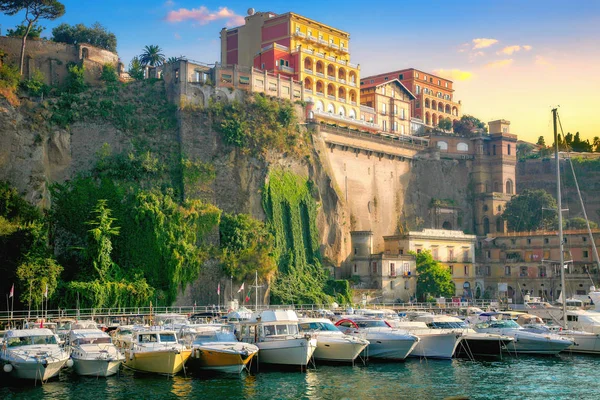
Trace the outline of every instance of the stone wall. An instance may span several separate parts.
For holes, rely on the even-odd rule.
[[[68,75],[67,64],[82,62],[86,70],[86,80],[91,83],[98,81],[103,64],[110,64],[120,70],[118,54],[86,44],[73,45],[40,39],[42,40],[27,40],[25,49],[24,76],[31,77],[33,71],[38,70],[44,74],[48,85],[61,85]],[[20,65],[21,39],[12,37],[0,36],[0,47],[7,53],[4,62]]]

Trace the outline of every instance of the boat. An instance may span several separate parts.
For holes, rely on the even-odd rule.
[[[187,349],[184,345],[178,342],[175,331],[169,330],[165,330],[159,327],[152,327],[133,331],[131,341],[128,348],[124,349],[125,357],[124,366],[135,371],[154,373],[172,376],[180,372],[184,367],[191,355],[191,349]]]
[[[354,336],[346,335],[339,330],[330,320],[323,318],[300,318],[299,323],[300,331],[309,334],[317,338],[317,347],[313,355],[314,359],[318,361],[331,362],[342,362],[353,363],[355,360],[369,344],[369,340]]]
[[[370,358],[399,361],[405,360],[417,345],[419,341],[418,337],[404,330],[396,329],[392,328],[389,323],[381,319],[377,319],[362,317],[345,316],[334,324],[344,333],[353,336],[357,336],[368,340],[369,344],[365,350],[365,354]]]
[[[489,333],[512,337],[515,340],[507,347],[506,351],[522,354],[556,355],[574,344],[571,339],[553,334],[540,334],[527,331],[512,319],[497,319],[496,317],[502,317],[502,313],[492,312],[480,314],[482,321],[474,325],[474,329],[478,332],[483,333]]]
[[[456,317],[444,315],[437,315],[429,314],[416,317],[417,321],[424,323],[431,329],[435,330],[455,332],[460,332],[461,336],[457,344],[454,356],[458,358],[476,358],[501,357],[504,349],[515,340],[511,337],[490,333],[479,333],[472,329],[462,320]]]
[[[137,327],[133,325],[123,325],[116,328],[116,330],[112,331],[113,342],[117,348],[123,350],[130,347],[133,333],[136,328],[141,329],[141,327]]]
[[[72,362],[69,357],[69,352],[60,346],[58,336],[49,329],[45,328],[36,328],[32,329],[18,329],[8,330],[4,336],[4,340],[0,354],[0,361],[3,365],[3,371],[12,377],[21,379],[25,379],[44,382],[58,375],[59,371],[66,366],[72,366]]]
[[[308,334],[300,334],[298,327],[298,318],[294,310],[265,310],[259,313],[253,313],[250,320],[242,321],[236,326],[240,336],[240,340],[246,343],[255,344],[259,349],[259,364],[270,364],[282,366],[298,366],[304,368],[308,365],[317,346],[317,339]]]
[[[462,336],[461,332],[457,330],[437,330],[429,328],[425,322],[418,321],[386,320],[392,327],[405,330],[412,334],[416,335],[420,340],[411,352],[410,357],[430,358],[441,359],[451,359],[453,356]]]
[[[222,324],[202,324],[186,326],[180,332],[181,340],[187,342],[192,351],[192,354],[188,362],[188,366],[190,370],[207,370],[228,373],[240,373],[247,369],[252,359],[257,355],[259,348],[252,344],[238,342],[230,325]]]
[[[121,364],[126,358],[113,343],[110,336],[99,329],[92,327],[88,324],[82,324],[74,323],[68,337],[68,342],[71,349],[71,357],[73,361],[73,369],[77,374],[87,376],[105,377],[113,375],[117,373]]]

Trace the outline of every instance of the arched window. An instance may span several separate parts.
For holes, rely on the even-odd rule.
[[[483,234],[486,235],[490,232],[490,226],[489,219],[486,217],[484,217],[482,222],[483,226]]]
[[[452,230],[452,225],[449,221],[445,221],[442,226],[443,229],[448,230]]]
[[[504,222],[502,218],[498,218],[496,221],[496,233],[503,233],[504,231]]]
[[[501,192],[501,188],[500,183],[496,181],[495,183],[494,181],[494,192]]]
[[[426,108],[430,108],[430,103],[429,99],[426,98],[425,101],[425,106]]]
[[[457,145],[457,151],[467,152],[469,150],[468,145],[468,144],[463,142],[459,142]]]
[[[334,105],[330,103],[327,108],[327,111],[330,113],[335,113]]]
[[[438,141],[437,144],[438,149],[443,150],[448,150],[448,146],[447,142],[443,141]]]
[[[513,194],[513,183],[510,179],[506,181],[506,194]]]
[[[343,106],[339,106],[338,109],[338,114],[343,117],[346,116],[346,110]]]
[[[320,100],[318,100],[315,105],[315,109],[319,111],[324,111],[324,105],[322,101]]]
[[[356,119],[356,113],[354,109],[350,109],[349,114],[348,113],[349,118],[354,119]]]

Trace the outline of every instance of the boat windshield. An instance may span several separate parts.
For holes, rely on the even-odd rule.
[[[383,327],[389,328],[389,326],[382,320],[357,320],[359,321],[355,321],[355,322],[359,328]]]
[[[315,322],[301,323],[299,324],[300,330],[300,331],[304,332],[319,331],[339,331],[337,327],[331,323],[320,321],[319,322]]]
[[[110,337],[99,337],[95,338],[91,337],[92,338],[80,338],[75,340],[74,345],[95,344],[107,344],[111,343],[111,341]]]
[[[511,320],[494,320],[492,321],[487,321],[476,324],[476,328],[487,329],[485,328],[500,329],[519,329],[520,327],[515,321]]]
[[[447,321],[443,322],[437,321],[439,322],[432,322],[428,324],[429,327],[433,329],[464,329],[468,328],[467,324],[465,322],[461,321]]]
[[[298,325],[264,325],[264,336],[285,335],[294,335],[298,333]]]
[[[118,331],[118,335],[130,335],[132,334],[132,330],[127,329],[123,329]]]
[[[201,332],[196,335],[194,339],[194,343],[219,342],[236,342],[237,340],[234,334],[230,331],[209,331],[205,332]]]
[[[169,342],[175,342],[177,341],[176,337],[174,333],[160,333],[160,342],[164,343]]]
[[[53,344],[57,344],[57,341],[54,335],[39,335],[37,336],[13,337],[7,338],[7,347],[16,347],[28,345],[38,345]]]

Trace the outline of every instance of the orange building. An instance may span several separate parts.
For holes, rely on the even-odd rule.
[[[440,119],[448,119],[452,122],[461,118],[461,102],[454,99],[454,95],[453,82],[449,80],[412,68],[400,70],[381,74],[361,79],[361,87],[368,85],[378,84],[397,79],[417,98],[412,102],[411,116],[421,119],[428,126],[438,126]]]
[[[410,117],[411,101],[416,98],[399,80],[394,79],[379,83],[367,84],[361,85],[360,95],[361,101],[361,120],[371,122],[377,125],[380,131],[384,133],[390,133],[394,135],[410,135]],[[362,81],[370,81],[370,78],[366,78]]]

